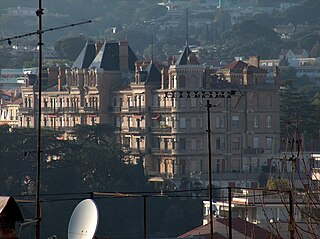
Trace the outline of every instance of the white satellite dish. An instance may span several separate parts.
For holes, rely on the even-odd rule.
[[[86,200],[81,201],[76,207],[73,212],[70,219],[68,229],[68,239],[91,239],[93,238],[96,231],[97,226],[98,222],[98,209],[94,201],[90,199],[86,199]]]

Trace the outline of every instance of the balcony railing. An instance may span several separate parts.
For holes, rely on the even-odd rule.
[[[149,132],[160,133],[164,133],[162,132],[168,133],[172,131],[172,127],[168,126],[162,126],[160,127],[150,127],[148,128]]]
[[[243,153],[246,154],[260,154],[264,153],[264,148],[246,148],[248,149],[243,149]]]
[[[84,107],[83,109],[85,113],[97,113],[98,112],[98,108],[96,107]]]
[[[169,106],[163,107],[165,106],[150,106],[150,110],[154,112],[170,112],[172,109],[173,108]]]
[[[155,148],[154,148],[149,148],[148,151],[148,153],[155,154],[170,154],[171,156],[172,152],[172,149]]]
[[[61,108],[61,112],[66,113],[79,113],[79,108],[75,107],[64,107],[66,108]]]
[[[133,133],[134,132],[138,132],[143,133],[145,130],[145,128],[139,127],[129,127],[129,132]]]
[[[129,112],[136,112],[140,113],[141,112],[145,112],[145,107],[143,106],[129,106]]]
[[[22,114],[33,114],[34,112],[34,108],[32,107],[21,107],[20,109],[19,107],[19,112]]]

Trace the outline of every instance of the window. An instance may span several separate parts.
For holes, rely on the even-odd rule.
[[[196,128],[197,126],[197,119],[194,117],[192,117],[191,120],[191,128]]]
[[[186,77],[184,75],[180,75],[182,76],[179,76],[179,88],[185,88],[186,86]]]
[[[160,149],[160,139],[155,137],[154,137],[152,141],[152,147],[158,149]]]
[[[236,137],[232,139],[232,149],[240,149],[240,138],[238,137]]]
[[[171,106],[173,107],[176,107],[176,99],[174,98],[170,99],[172,100],[171,104],[172,102]]]
[[[272,126],[272,117],[273,116],[270,115],[266,116],[266,124],[267,128],[271,128]]]
[[[253,148],[257,149],[258,147],[259,149],[259,137],[258,136],[254,136],[253,141]]]
[[[202,150],[203,148],[203,141],[201,138],[198,142],[198,149]]]
[[[180,128],[184,129],[185,127],[186,129],[186,119],[184,118],[180,118]]]
[[[267,98],[267,102],[266,103],[267,107],[272,107],[272,96],[268,96]]]
[[[254,107],[259,107],[259,96],[255,96],[254,99]]]
[[[195,138],[192,138],[191,141],[191,150],[196,150],[197,148],[197,142]]]
[[[171,139],[172,149],[173,150],[177,149],[176,148],[176,143],[175,139]]]
[[[199,123],[199,128],[201,128],[202,130],[203,126],[203,118],[200,118],[198,119]]]
[[[180,98],[182,99],[179,99],[179,106],[182,107],[186,107],[186,100],[184,98]]]
[[[220,137],[217,137],[216,140],[216,149],[221,149],[221,144]]]
[[[164,149],[167,150],[168,148],[169,139],[168,138],[164,138],[163,140],[164,142]]]
[[[225,144],[224,139],[223,137],[216,137],[216,149],[224,149],[225,148]]]
[[[269,151],[270,150],[273,148],[273,141],[272,137],[266,137],[266,147]]]
[[[259,126],[259,117],[257,114],[255,117],[254,115],[254,119],[253,126],[254,128],[258,128]]]
[[[191,98],[191,107],[197,107],[197,98]]]
[[[232,116],[232,127],[239,127],[240,125],[239,120],[239,116]]]
[[[225,117],[223,116],[216,116],[216,123],[215,121],[216,125],[216,128],[224,128],[225,126]]]
[[[186,139],[184,138],[180,138],[179,145],[180,149],[186,149]]]

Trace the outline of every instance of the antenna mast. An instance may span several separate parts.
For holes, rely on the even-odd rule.
[[[38,124],[37,133],[37,161],[36,170],[37,168],[36,175],[36,213],[35,217],[36,221],[35,228],[36,226],[36,233],[35,237],[36,239],[40,239],[40,228],[41,216],[40,193],[40,173],[41,151],[41,99],[42,77],[42,44],[43,46],[42,37],[42,15],[44,14],[44,10],[42,7],[42,0],[38,0],[38,11],[37,9],[36,14],[38,17],[38,45],[39,49],[38,54],[38,105],[38,117],[37,126]]]

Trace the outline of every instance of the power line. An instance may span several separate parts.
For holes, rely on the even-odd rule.
[[[92,21],[94,20],[85,20],[87,21],[83,21],[71,24],[65,25],[60,26],[47,29],[43,30],[39,30],[31,32],[24,34],[18,35],[11,37],[0,39],[0,43],[1,42],[7,41],[10,46],[11,44],[13,39],[17,39],[34,35],[42,34],[48,32],[57,30],[66,28],[71,27],[72,27],[94,22]]]

